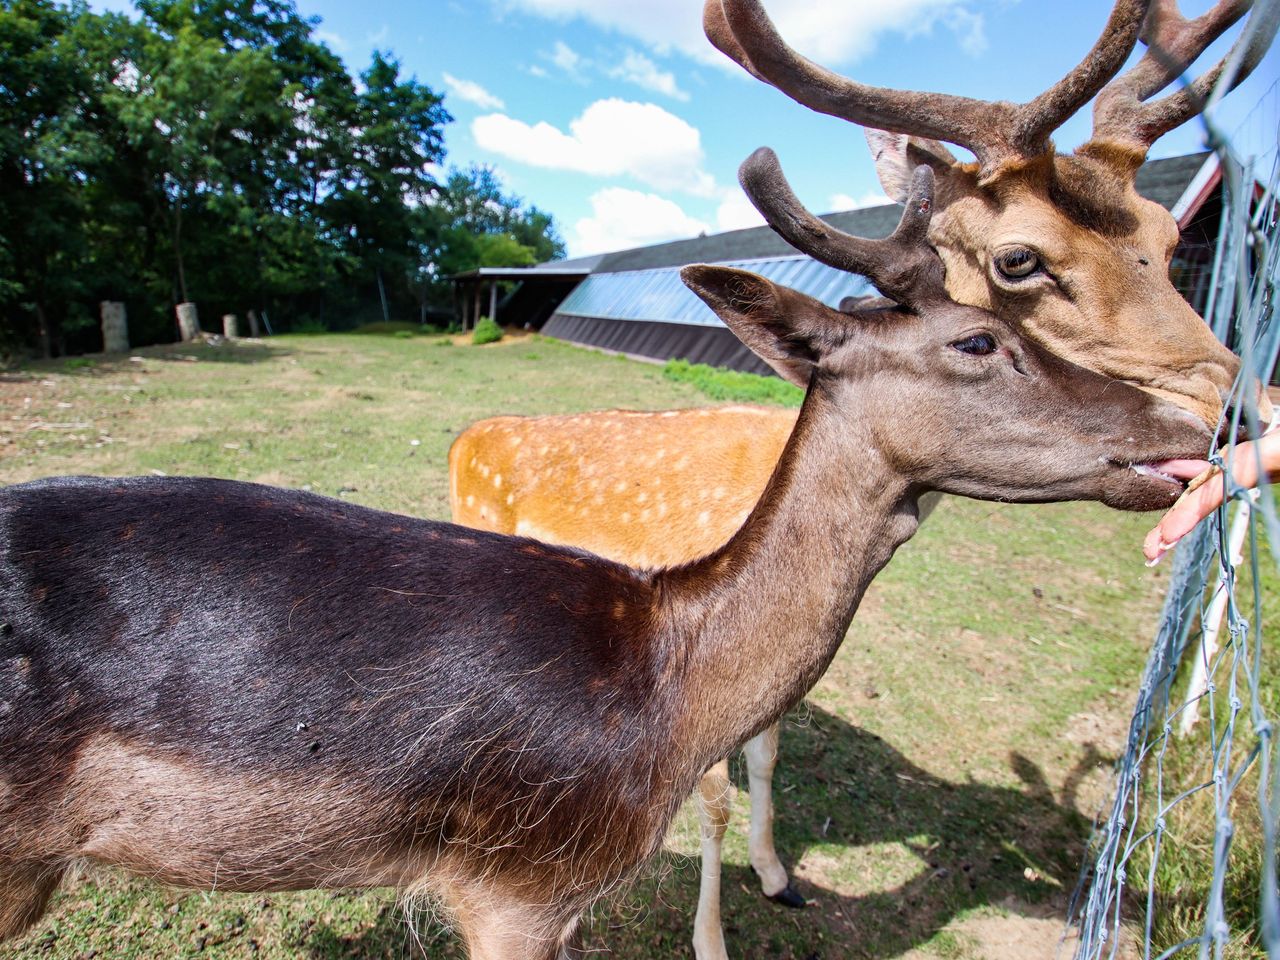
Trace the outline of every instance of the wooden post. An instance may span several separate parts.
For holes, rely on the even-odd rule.
[[[497,280],[490,281],[489,315],[490,319],[497,323],[497,297],[498,289]]]
[[[124,302],[104,301],[100,303],[101,326],[103,338],[103,349],[105,353],[126,353],[129,349],[126,309]]]
[[[256,309],[248,309],[247,314],[249,329],[249,333],[250,337],[256,339],[260,337],[260,332],[258,316]]]
[[[201,331],[198,318],[197,308],[195,302],[184,302],[178,304],[176,308],[177,319],[179,327],[181,340],[187,342],[197,339]]]
[[[238,326],[237,315],[228,313],[223,315],[222,320],[224,338],[232,339],[238,338]]]

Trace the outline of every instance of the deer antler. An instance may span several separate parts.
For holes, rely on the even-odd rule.
[[[703,17],[705,33],[715,46],[754,75],[811,109],[867,126],[959,144],[971,150],[979,159],[984,176],[1008,159],[1038,155],[1048,150],[1050,133],[1095,95],[1119,70],[1135,46],[1151,0],[1118,0],[1103,32],[1088,55],[1060,81],[1026,104],[979,100],[950,94],[908,91],[869,86],[827,70],[798,54],[784,42],[758,0],[706,0]]]
[[[1160,99],[1149,102],[1150,98],[1178,79],[1215,39],[1237,22],[1253,5],[1253,0],[1222,0],[1201,16],[1189,21],[1179,12],[1176,0],[1157,0],[1151,9],[1141,37],[1148,50],[1135,66],[1103,88],[1094,107],[1094,139],[1131,143],[1145,149],[1161,136],[1199,113],[1233,57],[1239,57],[1238,67],[1229,82],[1232,88],[1247,76],[1266,53],[1280,25],[1280,3],[1263,1],[1230,51],[1222,60],[1186,86]]]
[[[776,153],[762,146],[741,164],[738,176],[746,194],[772,228],[792,246],[820,261],[841,270],[866,276],[885,294],[904,306],[914,308],[945,294],[944,272],[940,259],[928,244],[927,233],[932,212],[934,180],[932,170],[923,164],[914,170],[904,211],[893,233],[882,239],[861,238],[841,232],[808,211],[794,194],[782,171]]]

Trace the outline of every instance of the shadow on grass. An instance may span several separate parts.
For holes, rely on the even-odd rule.
[[[777,846],[785,862],[794,865],[812,851],[811,866],[794,883],[811,900],[808,909],[793,912],[764,900],[748,867],[726,863],[722,876],[724,930],[730,956],[791,960],[895,957],[932,939],[961,912],[987,905],[1046,904],[1037,911],[1056,915],[1074,883],[1091,822],[1076,809],[1076,791],[1087,772],[1106,760],[1090,746],[1056,798],[1043,772],[1025,757],[1012,752],[1008,763],[1020,787],[949,781],[922,769],[882,739],[816,707],[805,724],[785,723],[775,791]],[[586,924],[588,953],[640,960],[689,955],[698,887],[697,862],[667,852],[625,893],[598,907]],[[375,926],[354,937],[340,937],[318,925],[307,943],[312,960],[463,956],[459,943],[435,924],[423,925],[421,950],[415,947],[399,908],[387,906]],[[839,894],[835,888],[868,890],[857,895]],[[739,788],[745,788],[745,773],[735,768]],[[877,856],[877,845],[892,848]]]
[[[150,363],[204,363],[253,364],[290,355],[293,350],[264,341],[237,340],[229,341],[220,338],[213,341],[156,345],[139,348],[127,354],[96,354],[30,362],[21,369],[2,375],[20,381],[34,379],[53,374],[89,377],[112,375]],[[139,364],[135,357],[143,358]]]

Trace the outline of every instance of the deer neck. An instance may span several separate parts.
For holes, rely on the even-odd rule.
[[[800,699],[825,671],[841,642],[869,582],[918,527],[917,494],[878,450],[870,430],[840,413],[829,392],[848,388],[815,378],[785,451],[762,497],[738,533],[721,549],[697,562],[662,573],[662,589],[673,626],[674,646],[685,665],[683,702],[689,705],[678,740],[694,757],[711,762],[769,724]]]

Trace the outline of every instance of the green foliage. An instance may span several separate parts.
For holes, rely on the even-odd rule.
[[[445,158],[444,131],[451,118],[440,95],[402,71],[392,54],[376,50],[357,87],[339,58],[315,36],[316,21],[300,15],[293,0],[136,0],[137,16],[93,12],[86,4],[39,0],[0,1],[0,356],[37,348],[47,355],[99,350],[95,305],[103,298],[127,302],[131,341],[138,345],[174,338],[173,304],[192,299],[205,317],[254,310],[288,330],[304,315],[338,328],[367,319],[427,319],[429,305],[448,306],[447,274],[478,265],[524,265],[564,252],[549,217],[500,193],[490,171],[454,172],[443,186],[432,175]]]
[[[798,407],[803,399],[804,392],[797,387],[776,377],[755,375],[702,364],[692,364],[682,359],[671,359],[663,366],[663,374],[667,379],[691,384],[704,394],[715,400],[769,404]]]
[[[504,332],[494,319],[484,316],[477,323],[472,335],[472,345],[481,345],[496,342],[502,339]]]

